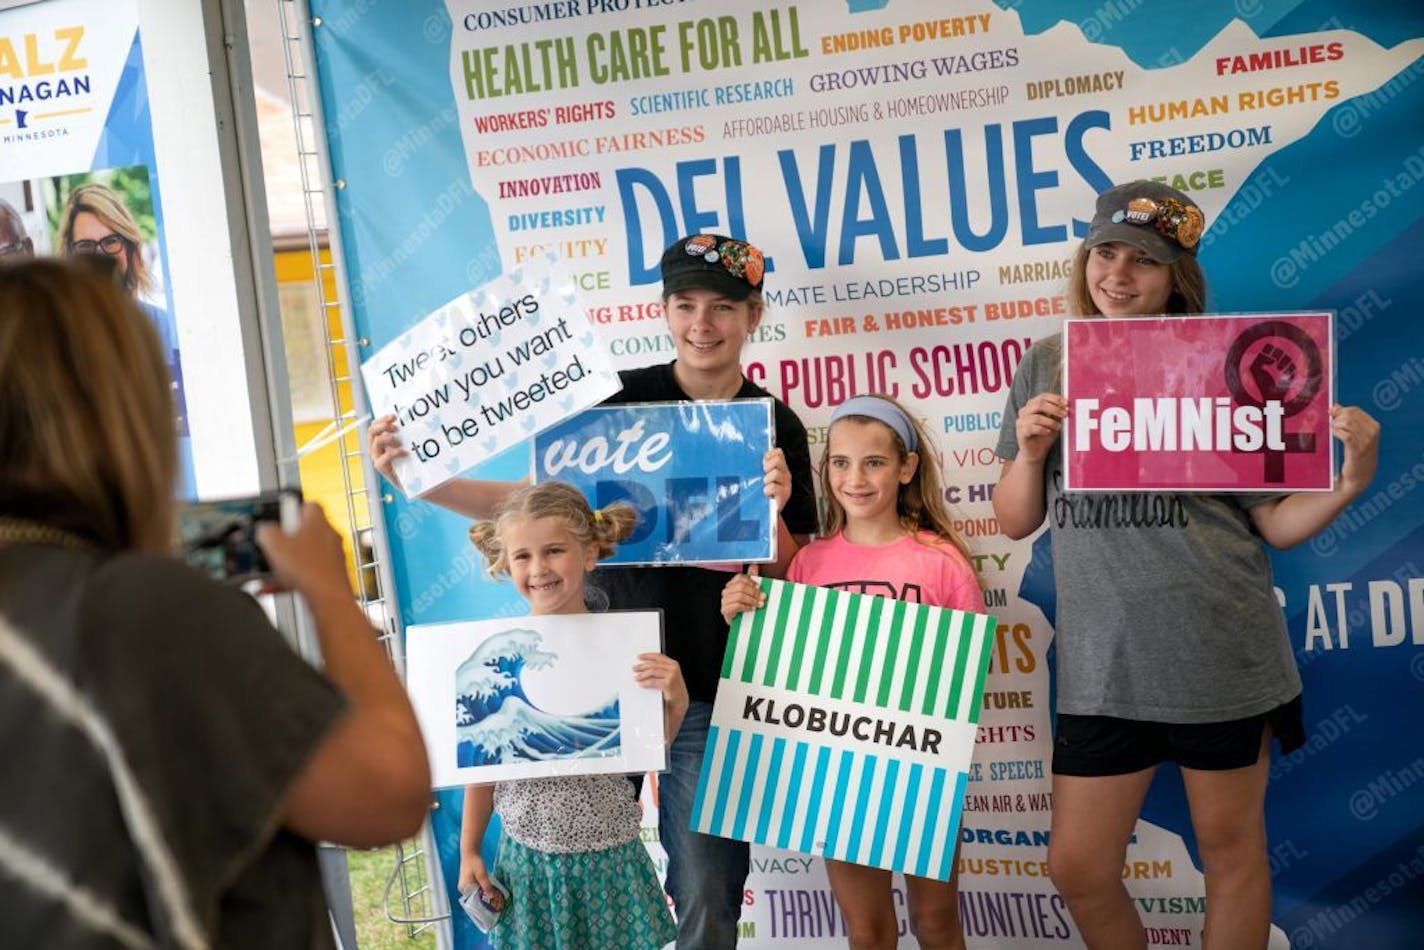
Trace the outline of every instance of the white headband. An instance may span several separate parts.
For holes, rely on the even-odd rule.
[[[891,428],[900,438],[907,452],[918,452],[918,443],[914,426],[910,419],[899,407],[885,399],[875,396],[855,396],[838,405],[831,415],[831,424],[847,416],[865,416],[881,422]]]

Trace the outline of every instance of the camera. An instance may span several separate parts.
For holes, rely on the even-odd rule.
[[[242,585],[252,581],[270,579],[271,569],[255,538],[257,524],[264,521],[278,523],[287,531],[294,530],[299,522],[302,498],[299,491],[284,489],[254,496],[197,502],[182,506],[179,511],[178,525],[181,554],[188,564],[220,582]]]

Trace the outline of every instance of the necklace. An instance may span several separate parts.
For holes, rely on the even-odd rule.
[[[73,533],[29,520],[7,517],[0,517],[0,543],[20,543],[47,544],[68,548],[79,549],[95,547],[93,543]]]

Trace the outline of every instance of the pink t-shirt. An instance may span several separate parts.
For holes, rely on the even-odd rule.
[[[927,531],[920,531],[918,536],[906,535],[889,544],[868,546],[851,543],[842,534],[814,540],[797,552],[788,568],[787,579],[795,582],[887,597],[918,603],[979,613],[986,613],[982,592],[972,569],[965,557],[949,543]]]

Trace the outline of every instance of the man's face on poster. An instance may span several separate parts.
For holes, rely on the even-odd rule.
[[[26,234],[18,216],[7,207],[0,207],[0,259],[13,258],[19,259],[33,257],[33,242]]]

